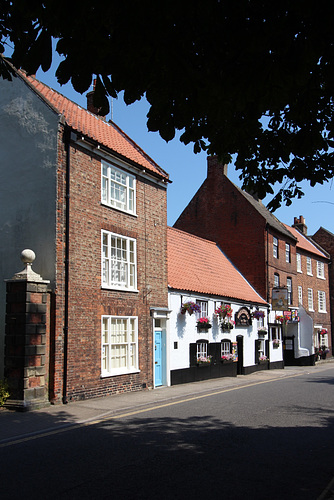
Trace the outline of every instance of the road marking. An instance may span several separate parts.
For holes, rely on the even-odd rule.
[[[284,380],[297,377],[305,374],[304,372],[287,376],[281,376],[278,378],[245,384],[240,386],[223,389],[182,399],[144,408],[113,415],[107,415],[91,420],[92,419],[74,424],[69,424],[64,426],[40,433],[36,432],[13,439],[9,441],[4,440],[0,442],[0,449],[10,446],[23,443],[42,438],[59,434],[88,426],[97,425],[97,424],[111,420],[115,420],[151,411],[188,402],[197,400],[213,396],[229,392],[272,382]]]

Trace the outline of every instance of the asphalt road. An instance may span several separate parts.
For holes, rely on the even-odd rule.
[[[184,499],[205,498],[274,500],[332,498],[327,494],[322,494],[334,475],[334,366],[325,369],[282,379],[203,394],[142,409],[127,411],[114,417],[101,419],[93,423],[52,431],[24,440],[13,441],[0,449],[0,496],[2,500],[29,499]]]

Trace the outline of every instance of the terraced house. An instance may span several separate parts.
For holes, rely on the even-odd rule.
[[[208,157],[207,177],[175,223],[173,227],[216,242],[236,267],[256,290],[273,307],[268,319],[269,339],[273,341],[278,338],[284,341],[284,361],[288,364],[313,364],[314,358],[313,325],[307,310],[300,308],[298,293],[299,279],[300,275],[297,270],[297,235],[270,213],[256,195],[247,193],[232,183],[227,175],[227,166],[220,164],[217,157]],[[320,299],[325,297],[320,294]]]
[[[296,251],[297,278],[298,300],[299,304],[303,306],[313,321],[313,332],[315,352],[316,359],[326,358],[332,350],[331,327],[330,302],[330,286],[329,271],[330,255],[311,238],[307,236],[307,228],[304,217],[294,217],[294,223],[292,227],[286,226],[289,231],[297,238]]]
[[[166,312],[168,307],[166,245],[166,189],[169,181],[167,173],[161,168],[115,124],[97,116],[93,107],[85,110],[34,78],[19,72],[12,82],[0,80],[0,140],[1,144],[0,189],[1,314],[0,319],[1,344],[3,344],[5,328],[5,279],[10,279],[20,268],[20,252],[27,247],[37,253],[33,269],[50,283],[50,353],[43,380],[47,400],[57,402],[154,387],[153,352],[153,331],[166,328]],[[6,352],[16,355],[14,343],[9,337],[6,342]],[[7,365],[6,374],[10,381],[12,367]],[[7,318],[9,323],[14,320],[13,315]],[[26,378],[27,390],[30,383]]]

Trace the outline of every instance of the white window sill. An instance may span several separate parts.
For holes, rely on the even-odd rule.
[[[139,293],[139,291],[138,289],[134,289],[123,287],[116,287],[109,286],[102,284],[101,287],[101,289],[113,291],[119,291],[126,292]]]
[[[137,213],[135,212],[129,211],[125,209],[120,208],[113,205],[106,203],[108,202],[102,201],[101,200],[101,205],[105,206],[105,207],[113,209],[126,214],[136,217],[138,217]]]
[[[139,369],[136,369],[132,370],[116,370],[111,373],[101,373],[101,378],[105,378],[123,375],[127,375],[131,374],[140,373],[140,371]]]
[[[315,312],[315,310],[313,309],[308,309],[309,312]]]
[[[327,279],[325,277],[321,276],[317,276],[317,278],[325,281]]]
[[[325,310],[318,310],[318,313],[326,314],[328,312]]]
[[[313,277],[313,274],[311,273],[307,273],[307,275]]]

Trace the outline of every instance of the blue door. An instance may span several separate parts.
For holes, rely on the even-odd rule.
[[[155,369],[155,386],[161,386],[162,384],[162,332],[160,331],[155,331],[155,349],[154,353],[155,353],[154,357]]]

